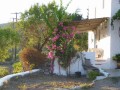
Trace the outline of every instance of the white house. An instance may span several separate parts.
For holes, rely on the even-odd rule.
[[[112,60],[112,56],[118,53],[120,53],[120,20],[115,20],[113,24],[113,26],[111,26],[111,19],[114,14],[115,16],[115,14],[120,8],[120,0],[89,0],[89,19],[102,18],[106,17],[109,19],[106,21],[104,21],[99,24],[94,30],[88,32],[88,38],[89,36],[88,42],[88,46],[89,50],[93,50],[91,49],[89,48],[95,48],[94,50],[99,51],[103,50],[102,53],[103,55],[100,57],[96,57],[96,62],[97,64],[97,61],[100,60],[99,64],[98,65],[96,64],[97,65],[96,66],[106,69],[112,69],[116,68],[116,62]]]
[[[83,20],[75,22],[72,22],[71,24],[76,26],[76,32],[88,32],[88,52],[84,52],[84,53],[88,59],[91,59],[91,64],[92,62],[93,66],[103,69],[115,69],[117,65],[116,66],[116,62],[112,60],[112,57],[116,54],[120,53],[120,20],[115,20],[112,26],[111,23],[111,19],[114,14],[120,9],[120,0],[88,0],[89,5],[88,10],[88,19]],[[77,62],[71,64],[70,67],[71,73],[73,73],[77,71],[81,71],[82,74],[84,74],[83,66],[82,68],[81,65],[81,61],[77,60]],[[56,61],[55,64],[54,69],[54,73],[60,74],[59,73],[59,66]],[[66,72],[65,71],[61,69],[61,71],[60,72],[65,75]],[[80,67],[78,67],[79,65]]]

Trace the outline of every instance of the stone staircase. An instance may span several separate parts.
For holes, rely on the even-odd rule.
[[[107,67],[107,63],[106,65],[107,61],[105,60],[95,60],[95,62],[94,66],[99,68],[106,69]]]

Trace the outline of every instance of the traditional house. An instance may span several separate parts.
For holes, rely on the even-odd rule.
[[[112,57],[116,54],[120,53],[120,20],[115,20],[113,23],[113,25],[111,25],[111,21],[112,17],[120,8],[120,0],[88,0],[89,4],[88,13],[88,19],[85,19],[80,21],[72,22],[71,24],[77,27],[76,30],[76,32],[88,32],[88,52],[84,52],[86,58],[91,59],[91,64],[92,62],[93,66],[103,69],[115,69],[117,66],[116,62],[112,60]],[[79,58],[76,63],[71,64],[70,71],[72,73],[76,72],[77,71],[81,71],[84,75],[84,71],[83,68],[81,64],[81,60],[79,63]],[[55,73],[59,74],[59,67],[55,62],[55,68],[54,66],[55,72]],[[65,74],[64,70],[61,70],[65,76],[64,72]]]
[[[115,20],[113,23],[113,25],[111,25],[111,19],[114,14],[120,9],[120,0],[88,0],[89,2],[88,15],[88,19],[80,21],[81,22],[76,22],[75,25],[77,25],[77,30],[80,30],[82,32],[88,32],[88,51],[91,52],[95,52],[96,59],[94,65],[101,68],[106,69],[112,69],[116,68],[116,62],[112,60],[112,58],[115,54],[120,53],[120,20]]]

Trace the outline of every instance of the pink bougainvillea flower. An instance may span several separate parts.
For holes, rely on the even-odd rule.
[[[54,55],[52,51],[51,50],[48,54],[48,58],[51,59],[55,58],[54,57]]]
[[[67,27],[65,26],[64,25],[63,30],[67,30]]]
[[[63,32],[62,37],[65,38],[66,36],[65,32],[64,34]]]
[[[63,22],[59,22],[59,26],[63,26]]]
[[[60,36],[57,34],[56,36],[52,38],[53,43],[54,42],[59,39]]]
[[[61,50],[61,53],[64,54],[64,50]]]
[[[58,30],[58,28],[55,28],[54,31],[57,32]]]
[[[73,38],[74,36],[74,34],[72,32],[70,35],[70,38]]]
[[[52,44],[52,49],[56,49],[58,47],[54,44]]]
[[[76,30],[75,26],[72,26],[72,30]]]

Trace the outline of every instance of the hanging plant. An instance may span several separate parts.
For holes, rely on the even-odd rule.
[[[112,18],[111,23],[112,26],[114,21],[115,20],[120,20],[120,9],[119,9]]]

